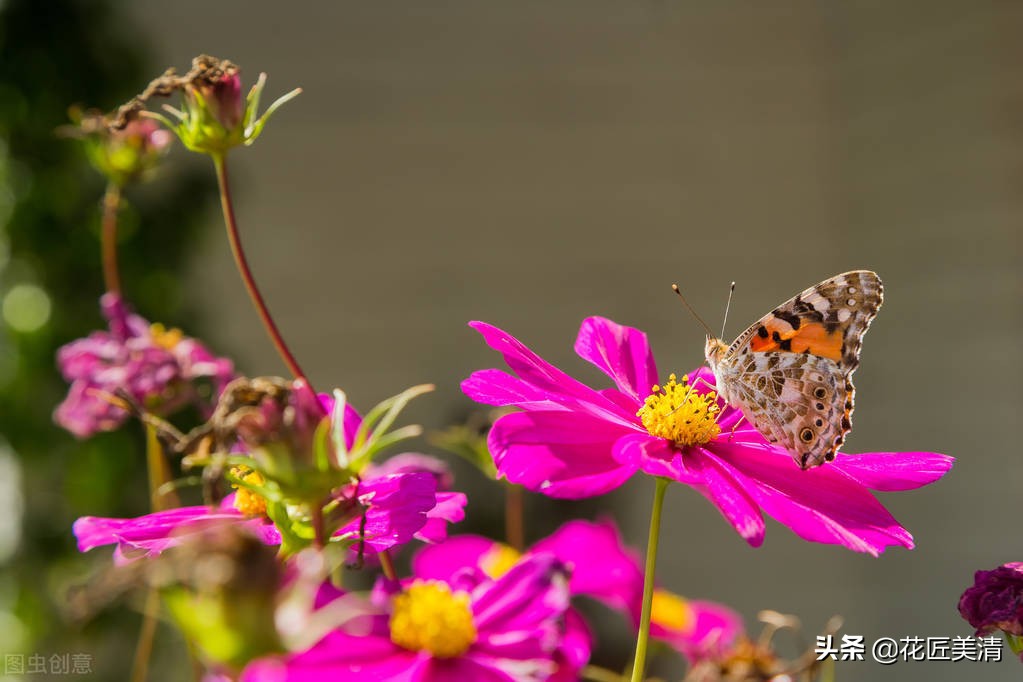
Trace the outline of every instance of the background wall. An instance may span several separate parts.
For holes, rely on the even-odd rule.
[[[846,451],[936,450],[959,460],[945,481],[916,492],[884,496],[883,501],[917,538],[916,551],[893,550],[878,559],[801,541],[772,521],[764,547],[751,550],[702,498],[679,485],[669,492],[660,573],[666,586],[690,596],[725,601],[752,618],[763,607],[798,614],[811,634],[834,612],[846,616],[845,632],[868,638],[968,635],[955,603],[976,570],[1023,558],[1018,518],[1023,472],[1016,430],[1023,402],[1021,237],[1023,152],[1022,4],[1001,2],[847,3],[490,2],[281,3],[257,0],[212,3],[143,1],[125,4],[138,31],[150,39],[156,62],[186,68],[191,56],[206,51],[238,62],[248,80],[269,71],[268,99],[299,84],[306,92],[279,113],[257,146],[232,153],[241,224],[256,273],[293,349],[319,386],[339,385],[362,407],[415,383],[436,382],[438,391],[415,406],[410,416],[433,428],[464,418],[475,407],[458,391],[458,380],[499,360],[464,323],[481,318],[509,330],[558,365],[596,382],[600,378],[573,355],[571,346],[581,318],[597,313],[648,331],[663,372],[689,370],[702,360],[703,334],[668,289],[677,280],[705,318],[720,319],[729,280],[738,281],[729,336],[802,288],[847,268],[875,268],[886,282],[886,304],[867,337],[857,381],[856,427]],[[208,213],[210,226],[192,259],[185,295],[198,308],[208,340],[254,374],[283,373],[233,270],[217,213]],[[591,515],[613,503],[627,539],[643,544],[652,483],[638,478],[607,499],[577,504],[533,503],[532,538],[552,530],[560,515]],[[1000,664],[857,664],[838,667],[841,680],[1018,680],[1018,662]],[[477,494],[482,479],[462,467],[459,482],[471,492],[466,531],[491,525],[500,511]],[[605,635],[607,651],[624,656],[632,644],[613,624]]]

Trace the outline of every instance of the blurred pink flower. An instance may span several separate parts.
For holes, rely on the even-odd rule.
[[[732,432],[742,413],[709,395],[702,381],[713,386],[713,375],[705,369],[693,374],[693,391],[671,379],[663,388],[687,399],[677,418],[693,416],[694,428],[683,435],[696,441],[687,445],[649,430],[637,413],[650,401],[659,399],[658,376],[645,333],[598,316],[583,321],[575,346],[576,352],[610,376],[617,387],[596,391],[549,364],[511,335],[482,321],[470,323],[518,376],[496,369],[477,371],[461,384],[464,392],[476,401],[492,405],[519,407],[524,411],[503,416],[493,425],[488,442],[501,477],[552,497],[580,498],[603,494],[619,486],[638,471],[686,483],[708,498],[751,546],[761,545],[765,529],[762,510],[806,540],[843,546],[876,555],[892,544],[913,548],[912,537],[869,492],[915,489],[940,479],[952,466],[953,458],[927,452],[840,454],[833,463],[807,471],[800,470],[786,451],[771,444],[746,421]]]
[[[216,357],[196,340],[183,335],[177,330],[165,330],[161,325],[153,325],[132,312],[122,298],[112,292],[101,297],[101,308],[109,324],[109,330],[94,332],[85,338],[76,340],[59,349],[57,359],[62,374],[71,384],[68,395],[55,411],[55,420],[77,437],[86,438],[100,431],[114,430],[127,419],[128,413],[110,402],[109,397],[122,390],[144,408],[160,415],[168,415],[186,403],[196,403],[202,411],[208,413],[220,392],[233,377],[233,365],[230,360]],[[209,380],[213,383],[211,396],[202,397],[194,383],[200,380]]]
[[[650,636],[665,642],[681,653],[693,665],[707,659],[722,659],[729,653],[744,630],[741,617],[733,610],[715,602],[690,600],[663,590],[655,590],[652,607]]]

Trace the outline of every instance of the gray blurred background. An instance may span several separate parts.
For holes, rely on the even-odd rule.
[[[955,455],[958,464],[944,481],[916,492],[883,495],[883,501],[918,540],[915,551],[893,549],[878,559],[803,541],[771,521],[763,548],[751,550],[699,495],[678,485],[669,491],[659,573],[665,586],[692,597],[722,600],[743,612],[751,628],[757,611],[768,607],[800,616],[811,636],[835,612],[846,617],[844,632],[874,637],[968,635],[955,604],[976,570],[1023,558],[1019,527],[1023,464],[1016,434],[1021,406],[1021,220],[1023,216],[1023,4],[1006,2],[695,3],[641,2],[207,2],[147,0],[130,4],[133,21],[165,63],[185,70],[192,56],[204,51],[239,62],[247,82],[268,71],[267,100],[298,85],[306,92],[279,113],[255,147],[232,153],[239,217],[253,267],[287,339],[319,388],[337,385],[362,409],[412,384],[435,381],[438,391],[415,406],[409,417],[433,428],[463,419],[474,407],[457,386],[471,371],[499,363],[465,322],[481,318],[507,329],[556,364],[588,380],[601,381],[570,349],[581,318],[598,313],[648,331],[662,372],[689,370],[702,360],[703,332],[672,296],[669,284],[678,280],[704,318],[720,320],[729,281],[738,281],[728,336],[801,289],[847,268],[873,268],[885,279],[886,302],[864,344],[854,432],[846,451],[931,450]],[[192,257],[187,295],[198,302],[211,345],[236,357],[249,374],[284,373],[234,272],[218,213],[209,213],[209,229]],[[530,539],[538,538],[567,516],[591,516],[610,505],[632,544],[644,543],[652,482],[638,478],[608,498],[569,505],[531,499]],[[1006,648],[1003,664],[856,663],[838,667],[838,680],[1015,680],[1023,670]],[[461,466],[459,484],[470,491],[468,530],[492,525],[501,511],[479,475]],[[624,656],[632,645],[623,628],[609,625],[603,639],[604,657]]]

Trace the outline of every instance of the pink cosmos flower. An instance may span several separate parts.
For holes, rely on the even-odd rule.
[[[137,403],[160,415],[169,414],[186,403],[194,401],[207,413],[223,388],[234,376],[231,360],[215,357],[199,342],[174,330],[168,331],[134,314],[119,295],[107,292],[101,299],[101,308],[109,324],[109,331],[98,331],[63,346],[58,352],[58,364],[65,379],[71,383],[68,395],[55,411],[55,420],[77,437],[86,438],[100,431],[114,430],[127,419],[129,413],[110,403],[108,396],[120,390],[126,391]],[[212,380],[213,394],[207,399],[201,399],[193,383],[202,379]]]
[[[446,535],[446,524],[463,520],[466,497],[463,493],[437,492],[435,480],[426,472],[388,475],[363,481],[350,491],[366,509],[364,523],[361,514],[336,530],[334,537],[351,541],[355,545],[364,544],[362,551],[372,554],[405,544],[414,539],[429,542],[442,541]],[[144,557],[156,556],[167,548],[181,544],[189,535],[219,523],[239,524],[244,526],[268,545],[282,544],[281,534],[267,516],[248,513],[252,500],[241,503],[242,495],[227,496],[218,508],[199,506],[182,507],[129,519],[94,517],[80,517],[73,526],[79,550],[84,552],[98,546],[116,544],[114,563],[123,564]]]
[[[449,571],[446,579],[425,578],[418,575],[398,586],[381,585],[376,591],[377,613],[359,617],[332,632],[308,650],[288,657],[262,659],[251,664],[242,672],[241,682],[297,682],[342,679],[354,682],[540,682],[555,679],[557,651],[566,642],[588,647],[565,628],[569,595],[563,566],[550,553],[526,558],[495,580],[476,570]]]
[[[596,391],[554,367],[509,334],[484,322],[470,323],[492,348],[500,352],[517,377],[495,368],[476,372],[461,384],[464,392],[476,401],[490,405],[517,406],[524,411],[503,416],[493,425],[488,443],[501,477],[552,497],[580,498],[603,494],[619,486],[638,471],[688,484],[709,499],[750,545],[761,545],[765,529],[762,510],[807,540],[843,546],[876,555],[892,544],[913,548],[913,538],[869,492],[915,489],[940,479],[952,466],[953,458],[929,452],[841,454],[830,464],[807,471],[800,470],[786,451],[770,443],[746,421],[735,428],[742,413],[712,397],[702,382],[713,385],[713,375],[704,369],[694,373],[694,391],[669,379],[664,389],[686,399],[686,409],[662,410],[661,417],[677,420],[668,427],[685,431],[694,442],[687,445],[663,436],[659,427],[648,430],[638,412],[664,394],[650,388],[658,384],[657,370],[645,333],[596,316],[583,321],[575,346],[576,352],[614,380],[615,387]],[[693,427],[680,421],[692,417]]]

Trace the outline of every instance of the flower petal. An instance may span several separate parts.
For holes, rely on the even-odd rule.
[[[694,488],[714,504],[726,519],[751,546],[758,547],[762,544],[765,532],[765,524],[759,506],[750,494],[747,482],[734,475],[734,471],[728,467],[721,465],[719,460],[705,456],[706,452],[701,449],[694,449],[691,456],[684,457],[693,475],[701,478],[701,483],[694,484]]]
[[[501,353],[507,364],[523,381],[544,393],[545,399],[554,401],[564,406],[585,411],[626,425],[637,422],[636,417],[596,391],[547,362],[514,337],[498,328],[483,322],[471,322],[470,326],[480,333],[489,346]]]
[[[842,471],[861,484],[869,488],[880,491],[895,491],[915,489],[934,482],[943,477],[953,466],[954,458],[943,454],[924,452],[893,452],[889,453],[839,454],[834,461],[826,466]]]
[[[464,493],[448,492],[437,492],[435,506],[426,513],[427,519],[422,528],[414,534],[415,538],[424,542],[437,543],[445,541],[448,536],[448,524],[462,521],[466,515],[464,509],[467,503],[467,497]]]
[[[500,578],[480,584],[471,596],[475,623],[481,639],[485,640],[488,635],[495,634],[499,637],[486,648],[491,652],[505,649],[505,644],[514,641],[513,632],[528,633],[533,642],[531,646],[540,646],[545,651],[552,651],[557,643],[557,627],[550,631],[549,626],[559,624],[569,604],[570,595],[568,590],[566,570],[563,564],[550,554],[527,556],[513,566]],[[525,646],[526,640],[521,640],[515,647]]]
[[[576,353],[602,370],[613,380],[621,391],[637,401],[637,408],[651,391],[652,386],[658,383],[656,365],[645,333],[635,328],[620,325],[606,318],[593,316],[583,321],[574,346]]]
[[[549,496],[575,499],[603,494],[618,487],[634,473],[635,467],[619,464],[612,456],[613,443],[627,431],[619,425],[576,412],[525,412],[504,415],[495,422],[488,437],[488,444],[500,475],[533,491],[539,491]]]
[[[643,588],[643,572],[640,558],[623,544],[617,528],[610,519],[595,523],[587,521],[577,520],[566,523],[548,537],[536,543],[530,550],[531,554],[551,553],[571,570],[569,588],[572,595],[583,595],[598,599],[612,608],[621,611],[638,620]]]
[[[417,551],[412,561],[412,573],[417,579],[450,581],[452,577],[468,567],[479,567],[482,559],[500,543],[485,537],[474,535],[460,535],[448,539],[440,545],[424,547]]]
[[[803,472],[781,448],[736,443],[716,442],[704,451],[707,457],[716,462],[737,481],[767,513],[804,539],[829,544],[839,544],[851,549],[877,555],[888,546],[897,545],[913,548],[912,537],[871,494],[868,489],[841,471],[831,469],[826,465]]]

